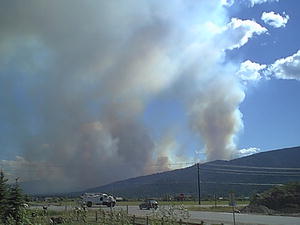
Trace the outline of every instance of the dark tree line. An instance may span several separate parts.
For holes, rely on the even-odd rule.
[[[273,188],[264,192],[263,193],[254,195],[252,199],[250,204],[255,205],[261,205],[265,206],[270,209],[278,211],[287,212],[300,212],[300,183],[298,182],[293,182],[295,183],[290,183],[280,186],[273,187]]]
[[[25,196],[24,196],[20,187],[18,183],[18,179],[16,179],[16,181],[14,185],[10,185],[7,183],[8,179],[4,177],[4,173],[1,169],[0,174],[0,223],[7,224],[12,222],[10,221],[14,221],[16,225],[21,224],[22,216],[22,214],[24,210]]]

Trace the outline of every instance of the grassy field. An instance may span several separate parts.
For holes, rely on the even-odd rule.
[[[163,224],[168,225],[178,225],[182,224],[181,220],[185,220],[189,218],[184,216],[186,211],[183,209],[178,208],[177,210],[184,210],[180,212],[175,214],[174,213],[174,209],[169,209],[168,213],[159,213],[159,210],[152,215],[147,217],[144,216],[140,217],[129,215],[123,210],[113,211],[110,212],[101,210],[101,209],[93,211],[72,210],[68,211],[57,211],[49,210],[46,212],[42,210],[33,210],[31,209],[27,210],[27,217],[31,224],[38,225],[51,225],[50,221],[53,218],[57,219],[61,218],[62,225],[81,225],[85,224],[92,225],[134,225],[140,224],[159,225]],[[35,216],[31,216],[34,212]],[[209,222],[204,224],[210,224]],[[148,221],[149,223],[145,222]]]
[[[33,201],[29,202],[30,205],[41,206],[47,205],[62,206],[79,206],[80,204],[80,200],[78,199],[74,199],[76,200],[71,200],[55,201]]]

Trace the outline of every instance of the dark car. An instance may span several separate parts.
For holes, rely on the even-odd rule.
[[[139,207],[142,211],[142,209],[148,209],[146,210],[152,209],[150,208],[157,209],[158,207],[158,202],[156,200],[148,199],[149,200],[145,200],[145,202],[141,203],[139,206]]]

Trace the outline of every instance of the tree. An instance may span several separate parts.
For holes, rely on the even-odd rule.
[[[9,194],[9,188],[7,183],[8,179],[5,178],[3,170],[1,168],[0,175],[0,223],[1,221],[4,222],[5,220],[5,216],[7,211],[7,207]]]
[[[16,178],[16,184],[11,187],[7,203],[8,209],[6,214],[6,218],[10,217],[14,219],[16,222],[16,224],[20,224],[22,219],[23,208],[24,202],[24,196],[20,187],[18,183],[18,178]]]
[[[280,186],[276,186],[266,191],[261,194],[256,194],[252,199],[250,204],[255,205],[262,205],[268,207],[269,209],[282,211],[287,210],[294,210],[299,212],[300,206],[300,183],[295,182],[297,183],[291,183]]]

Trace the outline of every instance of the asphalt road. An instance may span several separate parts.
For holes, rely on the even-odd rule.
[[[272,225],[300,225],[300,217],[273,216],[262,215],[246,214],[235,214],[236,218],[236,224],[245,225]],[[189,211],[190,216],[189,220],[195,222],[199,222],[201,221],[215,223],[233,224],[233,214],[231,213],[212,212],[194,211]],[[151,215],[152,212],[148,210],[141,210],[136,206],[129,206],[129,213],[139,216]],[[116,207],[116,209],[121,208],[126,209],[126,207]]]
[[[236,214],[236,225],[300,225],[300,217],[276,216],[261,215],[247,214]],[[232,213],[213,212],[193,211],[189,211],[190,216],[188,220],[192,222],[198,222],[203,221],[209,223],[224,223],[224,225],[229,225],[233,224],[233,217]],[[152,210],[141,210],[136,206],[128,206],[128,212],[133,215],[140,216],[145,216],[153,214]],[[60,211],[65,210],[65,206],[49,206],[48,209],[51,210],[56,210]],[[112,209],[115,210],[127,210],[127,206],[117,206]],[[92,210],[98,210],[99,206],[90,208],[88,209]],[[111,210],[105,206],[100,207],[106,210]],[[161,209],[169,206],[161,206]],[[43,207],[39,206],[38,209]],[[33,205],[31,208],[35,208]],[[70,207],[66,208],[70,210]]]

